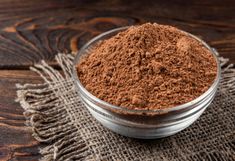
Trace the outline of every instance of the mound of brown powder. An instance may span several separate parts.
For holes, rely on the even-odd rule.
[[[82,58],[77,67],[78,75],[81,82],[87,90],[97,97],[112,104],[132,109],[159,109],[168,108],[189,102],[204,93],[212,84],[216,76],[217,65],[215,60],[209,50],[204,47],[201,43],[188,36],[176,28],[169,26],[148,23],[140,26],[135,26],[131,27],[125,31],[121,32],[109,39],[101,42],[94,47],[88,55]]]

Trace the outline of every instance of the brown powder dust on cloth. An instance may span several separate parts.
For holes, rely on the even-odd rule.
[[[79,79],[86,89],[95,96],[114,105],[120,106],[131,109],[158,109],[169,108],[189,102],[201,95],[209,88],[215,79],[217,70],[217,64],[211,52],[203,44],[175,27],[163,25],[147,23],[139,26],[130,26],[127,30],[120,32],[116,35],[95,45],[86,56],[81,59],[77,67]]]
[[[215,160],[224,161],[235,160],[235,70],[232,66],[227,64],[228,60],[220,57],[222,69],[222,77],[217,94],[213,102],[198,120],[192,125],[186,129],[172,136],[166,138],[153,140],[141,140],[128,138],[114,133],[106,129],[94,119],[85,107],[80,101],[72,79],[73,57],[70,55],[58,54],[56,59],[63,70],[63,77],[59,72],[48,65],[43,61],[30,69],[41,75],[45,82],[41,84],[29,84],[21,85],[17,84],[17,100],[25,110],[24,114],[27,120],[26,123],[32,129],[33,135],[39,142],[46,143],[46,146],[40,149],[42,156],[41,160],[54,160],[58,161],[73,160],[98,161],[127,161],[131,160],[138,161],[157,161],[155,160],[176,161],[202,160],[215,161]]]

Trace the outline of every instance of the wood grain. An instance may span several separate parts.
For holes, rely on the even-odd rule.
[[[215,0],[211,1],[199,0],[193,0],[189,1],[181,0],[174,0],[126,1],[116,0],[112,1],[104,0],[98,1],[84,0],[2,0],[0,2],[0,160],[37,160],[41,157],[37,149],[43,145],[38,143],[31,135],[30,129],[24,125],[25,120],[23,114],[23,110],[18,103],[14,102],[16,95],[15,83],[38,83],[42,81],[39,76],[28,70],[29,66],[44,59],[51,65],[57,67],[56,62],[52,60],[58,52],[77,52],[88,40],[102,32],[118,27],[130,25],[139,24],[146,22],[154,22],[171,25],[175,26],[199,36],[219,51],[222,56],[230,58],[230,62],[235,63],[235,1],[231,0]]]
[[[59,52],[75,52],[91,38],[100,33],[116,27],[137,24],[149,21],[172,25],[200,36],[212,46],[218,49],[222,56],[231,58],[231,62],[235,62],[235,1],[229,1],[226,3],[223,1],[214,1],[194,0],[189,2],[181,1],[150,1],[146,2],[140,1],[135,2],[117,1],[75,1],[69,0],[65,1],[51,1],[41,0],[27,1],[11,0],[11,4],[6,0],[2,0],[0,4],[0,68],[9,69],[25,68],[42,59],[46,59],[52,64],[54,55]]]
[[[28,70],[0,70],[0,160],[37,160],[40,156],[38,150],[39,144],[32,136],[31,130],[25,125],[25,119],[23,115],[23,110],[18,103],[13,100],[16,98],[16,90],[15,83],[38,83],[42,82],[40,77],[34,73]]]

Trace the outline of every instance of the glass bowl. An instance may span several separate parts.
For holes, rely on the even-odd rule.
[[[86,90],[79,80],[76,67],[82,55],[88,54],[90,49],[98,42],[102,40],[107,39],[111,37],[121,31],[126,30],[129,26],[114,29],[101,34],[91,40],[82,47],[79,51],[75,57],[73,69],[73,77],[76,88],[80,96],[81,100],[85,106],[93,116],[96,119],[104,126],[113,131],[119,134],[126,136],[135,138],[148,139],[160,138],[169,136],[174,134],[184,129],[189,126],[199,118],[199,117],[212,101],[216,93],[219,83],[221,72],[220,65],[217,57],[216,51],[208,46],[206,43],[197,37],[189,33],[184,32],[195,39],[201,43],[210,50],[217,62],[217,75],[213,83],[207,91],[197,98],[187,103],[177,106],[165,109],[147,110],[132,110],[110,104],[96,97]]]

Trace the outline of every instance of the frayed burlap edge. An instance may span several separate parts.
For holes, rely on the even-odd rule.
[[[80,159],[89,160],[93,158],[89,152],[89,148],[88,146],[81,136],[79,136],[79,128],[73,122],[74,119],[70,111],[62,105],[58,98],[57,94],[54,87],[58,82],[62,83],[66,81],[71,81],[72,73],[73,56],[71,55],[57,54],[56,59],[63,71],[63,76],[56,70],[51,67],[43,61],[39,64],[35,64],[34,66],[29,69],[39,74],[43,78],[44,82],[43,84],[23,84],[25,85],[16,84],[17,89],[17,97],[16,101],[20,103],[24,110],[25,110],[24,115],[26,118],[26,125],[31,127],[33,133],[33,137],[40,142],[48,143],[48,145],[40,150],[42,156],[41,160],[63,160]],[[64,100],[65,103],[70,101],[68,100]],[[79,142],[76,140],[80,140]]]
[[[53,91],[55,90],[54,86],[59,82],[60,83],[71,81],[72,74],[73,61],[74,57],[72,55],[58,54],[55,59],[63,70],[62,74],[58,71],[54,69],[47,64],[43,61],[39,64],[37,64],[33,67],[29,68],[33,71],[39,74],[43,79],[45,83],[39,84],[23,84],[25,85],[16,84],[17,89],[17,97],[16,101],[19,102],[24,109],[25,110],[24,115],[26,118],[26,125],[31,127],[33,133],[33,137],[40,142],[48,143],[46,146],[40,149],[42,156],[41,160],[70,160],[75,159],[80,160],[95,160],[96,157],[91,152],[90,147],[80,134],[79,129],[73,122],[76,119],[66,107],[58,101],[58,92]],[[235,70],[232,64],[228,64],[229,60],[222,57],[219,58],[222,69],[222,78],[221,83],[223,87],[224,92],[229,90],[234,96],[235,94],[235,84]],[[64,104],[69,103],[69,100],[64,100]],[[72,86],[70,90],[73,90]]]

